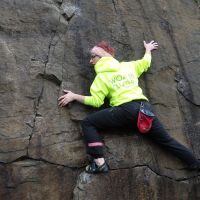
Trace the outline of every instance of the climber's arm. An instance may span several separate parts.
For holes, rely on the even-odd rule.
[[[77,101],[81,103],[84,103],[85,97],[85,96],[73,93],[73,92],[66,90],[63,91],[67,94],[61,96],[61,97],[58,98],[59,103],[58,104],[60,107],[64,107],[65,106],[69,103],[73,101]]]

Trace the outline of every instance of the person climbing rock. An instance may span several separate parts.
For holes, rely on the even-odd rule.
[[[99,107],[104,104],[105,97],[109,98],[110,105],[111,107],[98,111],[86,117],[82,122],[82,129],[86,145],[87,153],[92,158],[90,163],[86,168],[86,173],[104,173],[109,171],[109,167],[103,155],[103,148],[104,144],[98,130],[104,130],[110,128],[116,128],[130,126],[136,126],[142,134],[149,138],[183,161],[188,165],[188,168],[198,170],[200,169],[200,161],[196,159],[192,152],[169,135],[157,117],[152,112],[152,107],[147,97],[143,93],[138,84],[138,79],[142,73],[147,71],[150,66],[151,60],[151,51],[158,49],[158,43],[153,41],[148,43],[144,42],[145,53],[143,58],[139,60],[127,62],[120,62],[114,58],[115,50],[106,42],[102,41],[90,50],[91,59],[90,60],[90,64],[94,65],[96,76],[90,88],[91,96],[84,96],[68,90],[64,90],[65,94],[58,98],[59,106],[63,107],[74,100],[87,105],[95,107]]]

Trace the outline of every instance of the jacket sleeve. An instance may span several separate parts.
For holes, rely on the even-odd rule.
[[[95,107],[99,107],[104,104],[104,100],[108,93],[108,90],[106,85],[101,79],[99,75],[97,75],[90,88],[90,92],[91,96],[85,96],[84,103],[85,105],[89,105]]]
[[[142,73],[147,71],[150,66],[151,62],[151,54],[148,53],[147,52],[141,60],[131,61],[132,66],[134,70],[136,73],[137,77],[141,77],[140,76]]]

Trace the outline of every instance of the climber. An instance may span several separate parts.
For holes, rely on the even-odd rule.
[[[130,126],[135,126],[137,127],[140,120],[137,119],[140,112],[141,105],[146,107],[147,111],[152,112],[152,108],[146,96],[142,93],[142,89],[138,85],[138,79],[142,73],[147,71],[150,66],[151,60],[151,51],[158,49],[158,43],[153,41],[147,43],[144,41],[145,52],[144,56],[141,60],[126,62],[118,62],[114,57],[114,49],[106,42],[102,41],[90,50],[91,59],[90,60],[90,64],[94,65],[96,76],[91,86],[90,90],[91,96],[85,96],[74,93],[68,90],[64,90],[65,94],[58,98],[58,106],[63,107],[74,100],[87,105],[95,107],[100,107],[104,102],[106,96],[109,100],[111,107],[104,109],[89,115],[82,122],[82,130],[86,144],[87,154],[89,154],[92,159],[90,164],[86,168],[86,173],[104,173],[109,171],[109,168],[103,154],[103,148],[104,144],[98,131],[109,128],[114,128]],[[184,146],[171,137],[163,127],[157,116],[153,116],[151,121],[148,126],[147,132],[143,134],[167,150],[186,163],[190,169],[199,170],[200,168],[200,161],[196,159],[189,149]]]

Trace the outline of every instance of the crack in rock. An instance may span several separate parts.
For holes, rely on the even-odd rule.
[[[167,178],[171,180],[179,182],[189,180],[200,176],[200,174],[196,174],[189,177],[183,177],[176,179],[172,177],[165,175],[159,173],[154,170],[148,165],[134,165],[136,166],[126,168],[110,169],[112,171],[121,170],[132,169],[141,167],[145,167],[152,171],[152,172],[158,176]]]
[[[117,9],[117,5],[115,1],[116,0],[112,0],[112,2],[115,12],[118,13]]]
[[[78,177],[76,184],[76,185],[74,188],[73,195],[73,199],[79,199],[79,193],[77,197],[77,193],[78,191],[86,193],[85,192],[87,191],[88,187],[90,188],[90,186],[87,185],[89,185],[93,186],[93,185],[96,181],[96,179],[95,179],[98,175],[89,174],[85,172],[82,172]],[[177,182],[178,183],[185,183],[185,181],[188,181],[193,179],[196,178],[200,177],[200,175],[195,175],[191,177],[187,178],[184,177],[180,179],[174,179],[174,178],[159,174],[153,170],[147,165],[138,165],[128,168],[112,169],[111,168],[110,173],[112,173],[112,171],[129,170],[131,169],[144,168],[149,169],[156,177],[160,177],[164,179],[168,179],[168,180]],[[101,182],[103,177],[104,180],[110,180],[104,177],[107,176],[109,177],[109,174],[102,174],[98,176]],[[110,176],[111,178],[113,177],[111,176]]]
[[[54,83],[58,86],[60,86],[62,82],[55,74],[46,74],[48,73],[42,74],[40,72],[39,76],[40,76],[44,79],[50,81]]]
[[[126,170],[138,168],[142,168],[146,167],[147,168],[151,171],[158,176],[167,178],[174,181],[181,182],[193,179],[199,177],[200,177],[200,173],[195,171],[194,172],[192,175],[193,176],[186,177],[182,177],[177,179],[163,174],[161,174],[152,169],[149,165],[137,165],[129,167],[117,168],[116,169],[110,168],[111,173],[113,171]],[[82,169],[84,170],[85,168],[85,166],[83,166],[77,167],[79,166],[74,167],[65,165],[52,162],[49,161],[42,158],[37,159],[29,157],[30,156],[23,156],[21,157],[16,159],[12,161],[5,163],[1,163],[0,161],[0,165],[8,165],[22,161],[26,161],[30,160],[34,161],[41,162],[52,165],[57,166],[68,168],[74,170]],[[94,175],[90,174],[89,174],[84,171],[83,171],[80,175],[79,178],[82,184],[83,183],[88,183],[88,182],[91,178]],[[179,170],[183,170],[185,169],[181,169]],[[109,177],[109,174],[108,175]]]
[[[193,99],[194,99],[193,96],[193,95],[190,84],[183,76],[179,75],[178,74],[175,80],[176,82],[177,80],[177,89],[184,98],[190,103],[196,106],[200,106],[199,104],[195,103]]]
[[[51,162],[42,158],[40,158],[36,159],[28,156],[22,156],[12,161],[8,162],[0,162],[0,165],[4,165],[2,166],[8,165],[22,161],[26,161],[30,160],[38,162],[43,162],[43,163],[52,165],[57,166],[68,168],[73,170],[84,169],[85,166],[81,167],[83,166],[78,167],[80,166],[70,166],[57,163]]]
[[[42,87],[40,93],[35,101],[34,106],[34,115],[32,129],[31,133],[29,137],[29,142],[27,147],[25,148],[27,148],[27,152],[26,154],[28,157],[28,152],[31,141],[32,138],[35,130],[36,120],[39,114],[38,111],[40,102],[42,98],[44,87],[43,83],[42,82]]]
[[[44,80],[48,80],[54,83],[58,86],[60,86],[62,82],[56,75],[52,74],[50,74],[46,73],[47,66],[48,64],[51,51],[52,46],[55,47],[57,43],[53,43],[55,37],[58,32],[58,27],[60,23],[61,18],[59,16],[57,27],[56,25],[56,30],[52,30],[52,31],[49,44],[48,46],[48,50],[47,54],[46,59],[44,62],[45,66],[44,67],[44,72],[37,75],[40,76],[43,78],[42,81],[41,85],[42,85],[40,93],[36,99],[35,103],[34,104],[34,116],[32,128],[32,131],[29,138],[29,143],[27,147],[27,155],[28,157],[28,152],[31,141],[32,138],[35,130],[35,126],[37,117],[41,117],[42,115],[39,113],[38,112],[39,106],[43,95],[44,87]]]
[[[43,80],[41,85],[42,85],[40,93],[36,99],[34,105],[34,113],[33,126],[32,131],[29,138],[29,143],[27,147],[27,157],[28,155],[29,148],[31,141],[31,140],[33,136],[35,129],[36,121],[37,117],[41,114],[38,113],[40,103],[43,95],[44,87],[44,79],[41,80]],[[44,69],[44,73],[42,74],[47,74],[45,73],[46,71],[46,67],[49,60],[49,56],[51,45],[53,38],[55,35],[54,33],[53,37],[51,36],[50,42],[48,47],[48,51],[46,59]]]
[[[167,20],[161,17],[162,21],[161,24],[161,28],[162,26],[165,31],[166,29],[166,31],[169,36],[174,49],[176,53],[177,59],[179,63],[179,66],[181,71],[181,75],[179,74],[176,79],[177,83],[178,81],[177,88],[178,90],[183,96],[186,100],[194,105],[198,105],[194,103],[194,100],[190,83],[187,77],[186,72],[184,68],[184,64],[181,58],[181,57],[180,53],[176,44],[176,40],[175,40],[172,26]]]
[[[67,22],[70,22],[72,18],[76,15],[79,15],[77,16],[81,15],[81,13],[80,8],[79,8],[72,4],[67,2],[66,2],[62,4],[61,7],[60,6],[62,16],[66,19]]]
[[[16,189],[20,186],[27,183],[37,183],[40,181],[38,180],[29,180],[20,182],[15,186],[5,186],[5,188],[10,189]]]

